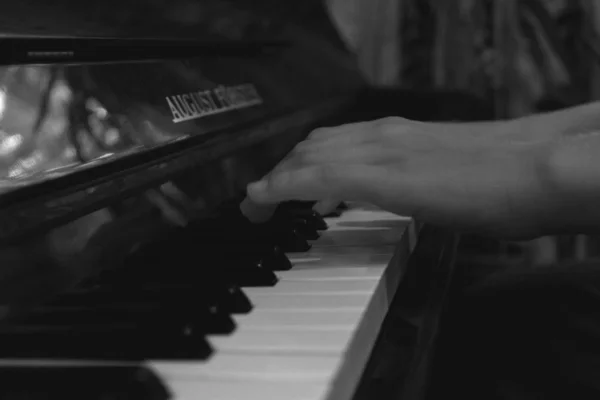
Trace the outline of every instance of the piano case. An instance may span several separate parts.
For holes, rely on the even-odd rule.
[[[209,306],[196,316],[222,336],[236,330],[229,313],[216,310],[225,303],[231,312],[249,312],[251,307],[243,287],[277,287],[277,271],[291,268],[288,252],[308,254],[311,240],[329,240],[322,217],[310,212],[310,203],[290,202],[279,207],[277,220],[258,230],[242,218],[238,207],[247,183],[265,174],[314,128],[393,115],[426,120],[489,118],[489,113],[478,100],[462,94],[368,88],[349,54],[335,35],[319,2],[263,2],[227,1],[151,0],[141,5],[131,0],[92,2],[31,0],[16,3],[0,15],[0,290],[3,322],[0,326],[0,357],[6,365],[0,377],[44,376],[38,362],[33,369],[11,370],[17,360],[60,358],[127,362],[133,366],[106,372],[120,375],[121,382],[157,382],[131,378],[153,373],[138,363],[151,357],[193,360],[208,358],[215,351],[203,337],[193,342],[180,335],[188,328],[189,305],[198,302]],[[424,228],[425,242],[451,259],[454,235]],[[357,396],[365,394],[377,360],[357,367],[363,383],[350,385]],[[203,266],[225,258],[254,268],[217,269]],[[434,322],[441,307],[445,285],[441,283],[431,296]],[[411,303],[430,304],[425,300],[406,299],[407,289],[391,305],[406,311]],[[380,353],[387,330],[405,329],[386,321],[373,355]],[[406,265],[407,277],[414,273],[424,251],[417,251]],[[374,213],[393,222],[407,236],[407,219]],[[353,207],[346,218],[356,218],[376,211]],[[178,287],[191,279],[199,282],[194,291],[183,293]],[[418,355],[427,353],[419,345],[410,346]],[[330,218],[344,218],[343,206]],[[432,327],[419,331],[434,338]],[[407,278],[401,285],[422,285]],[[81,365],[81,383],[89,378]],[[149,345],[151,339],[170,345]],[[109,346],[111,339],[125,345]],[[314,30],[304,29],[313,22]]]

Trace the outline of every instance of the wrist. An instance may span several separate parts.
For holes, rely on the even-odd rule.
[[[512,120],[510,128],[536,139],[556,139],[586,133],[600,129],[600,102],[594,102],[557,111],[522,117]]]
[[[543,176],[548,198],[546,202],[550,206],[544,222],[549,230],[555,233],[595,233],[600,231],[600,163],[597,158],[600,153],[600,134],[591,134],[589,135],[563,138],[548,146],[548,151],[544,161]]]

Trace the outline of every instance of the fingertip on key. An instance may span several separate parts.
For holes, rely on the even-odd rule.
[[[260,204],[256,202],[249,197],[247,197],[240,203],[240,210],[243,215],[251,222],[256,223],[260,223],[268,221],[272,217],[278,205],[274,204]]]
[[[339,200],[325,199],[327,200],[322,200],[317,202],[313,207],[313,210],[323,216],[323,215],[327,215],[333,212],[337,207],[340,202]]]

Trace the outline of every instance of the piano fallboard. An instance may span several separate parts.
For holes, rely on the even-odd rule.
[[[320,73],[311,64],[314,54],[302,51],[293,43],[278,49],[259,54],[230,51],[226,48],[207,53],[200,47],[185,59],[110,63],[23,65],[0,67],[1,143],[3,154],[0,160],[0,241],[13,241],[63,223],[96,210],[110,203],[212,162],[229,158],[230,166],[224,168],[235,171],[234,181],[226,183],[239,193],[246,183],[264,173],[312,128],[346,109],[355,100],[359,86],[350,73],[337,72],[334,79],[322,73],[327,70],[327,62],[319,65]],[[161,44],[146,41],[148,47],[160,52]],[[338,71],[333,61],[328,67]],[[253,159],[260,152],[262,160]],[[46,39],[31,40],[45,43]]]

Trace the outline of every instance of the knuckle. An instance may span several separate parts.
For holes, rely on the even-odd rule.
[[[317,128],[312,131],[307,137],[307,140],[310,140],[323,135],[327,133],[331,128],[326,128],[320,127],[322,128]]]
[[[384,128],[398,125],[400,122],[401,118],[393,116],[389,116],[391,117],[385,117],[378,120],[377,121],[379,124],[379,126]]]

